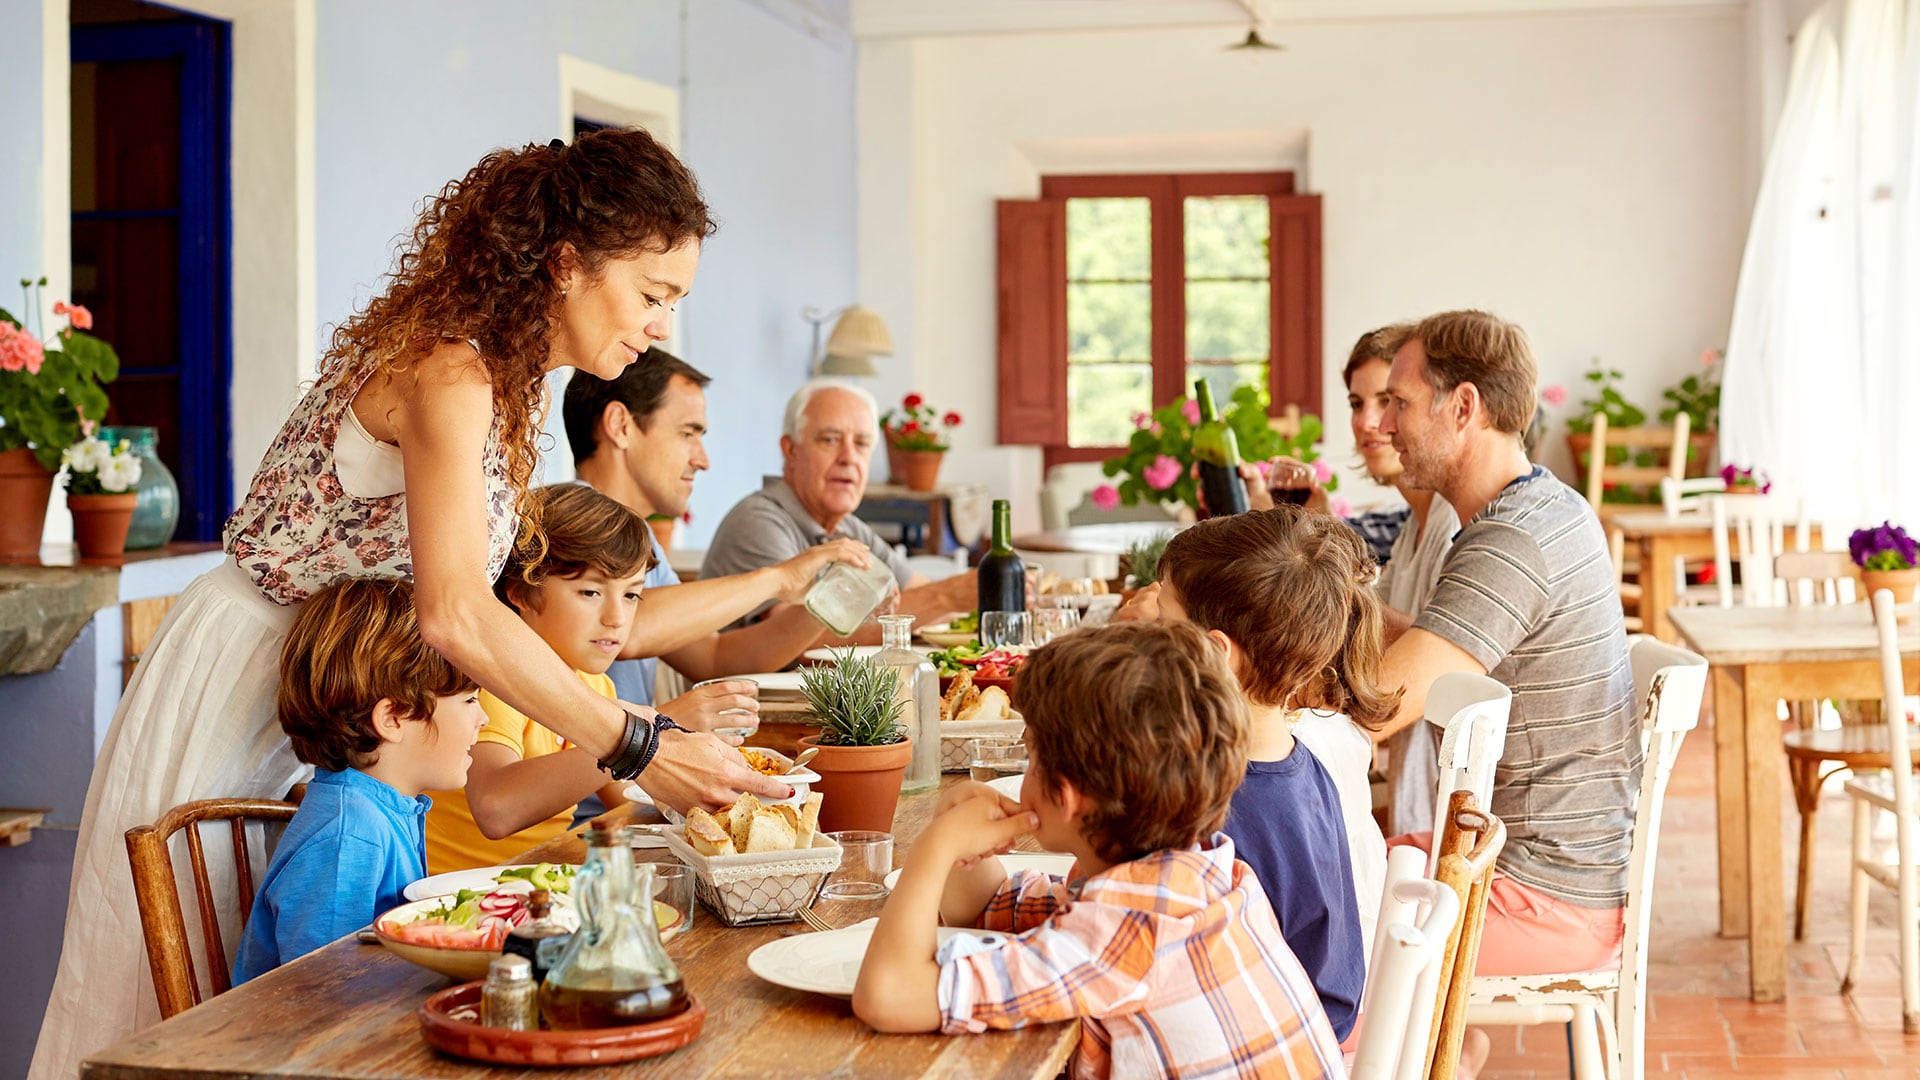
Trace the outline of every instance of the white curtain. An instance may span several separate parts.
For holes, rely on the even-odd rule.
[[[1810,16],[1797,33],[1787,98],[1773,139],[1744,254],[1728,344],[1721,414],[1721,459],[1766,470],[1783,490],[1805,496],[1812,516],[1828,524],[1831,547],[1852,527],[1888,519],[1920,530],[1920,284],[1920,0],[1833,0]]]

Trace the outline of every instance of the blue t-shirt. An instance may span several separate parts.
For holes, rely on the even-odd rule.
[[[613,680],[618,698],[631,703],[650,706],[655,705],[654,696],[658,657],[649,657],[641,659],[615,661],[606,672]],[[644,577],[642,594],[654,588],[681,584],[681,580],[668,562],[666,551],[660,547],[656,537],[654,543],[655,565]]]
[[[386,783],[353,769],[337,772],[318,769],[275,852],[258,893],[234,963],[233,984],[238,985],[372,923],[377,915],[404,902],[403,888],[425,875],[424,818],[432,802],[427,796],[405,796]]]
[[[1296,742],[1292,754],[1280,761],[1250,761],[1243,783],[1233,796],[1225,829],[1241,859],[1250,864],[1275,910],[1283,937],[1311,979],[1337,1037],[1344,1040],[1353,1029],[1363,989],[1366,961],[1357,909],[1347,835],[1337,790],[1324,767],[1302,742]]]

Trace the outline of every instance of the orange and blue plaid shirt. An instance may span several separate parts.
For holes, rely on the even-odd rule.
[[[1159,1076],[1177,1078],[1272,1077],[1309,1078],[1345,1076],[1341,1052],[1309,978],[1282,939],[1275,915],[1251,868],[1234,858],[1232,840],[1219,833],[1201,848],[1157,852],[1073,883],[1035,871],[1016,872],[995,894],[982,913],[979,927],[1018,935],[991,946],[962,934],[941,946],[938,993],[945,1033],[960,1034],[1074,1019],[1082,1020],[1082,1038],[1069,1075],[1078,1078]]]

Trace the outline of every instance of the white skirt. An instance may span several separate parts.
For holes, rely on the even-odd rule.
[[[189,584],[167,616],[127,688],[92,771],[77,843],[59,968],[29,1074],[30,1080],[72,1080],[86,1057],[160,1019],[145,949],[124,838],[127,829],[154,822],[174,805],[214,797],[281,798],[312,770],[296,760],[274,714],[281,645],[298,608],[279,606],[266,599],[231,559]],[[215,897],[230,907],[238,900],[228,869],[214,880]],[[190,885],[183,893],[183,910],[191,939],[198,942],[198,922]],[[238,933],[238,911],[220,912],[229,959]],[[207,836],[209,853],[232,850],[223,824]],[[209,985],[203,951],[195,948],[195,966],[204,993]],[[266,871],[264,860],[254,862],[254,881]],[[184,872],[187,861],[176,852],[176,872]]]

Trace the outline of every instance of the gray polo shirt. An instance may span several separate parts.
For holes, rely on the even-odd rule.
[[[1507,825],[1508,839],[1497,866],[1513,878],[1580,907],[1605,908],[1624,906],[1636,791],[1643,761],[1622,617],[1603,529],[1586,500],[1539,466],[1511,483],[1458,532],[1434,590],[1412,624],[1454,643],[1484,665],[1492,677],[1514,691],[1504,755],[1496,771],[1491,810]]]
[[[899,585],[904,589],[913,572],[905,557],[856,516],[849,515],[838,524],[831,535],[807,513],[783,478],[769,477],[760,491],[754,492],[735,505],[717,528],[700,570],[703,578],[743,573],[784,562],[829,539],[848,538],[864,544],[892,570]],[[774,604],[769,601],[740,623],[747,622]]]

